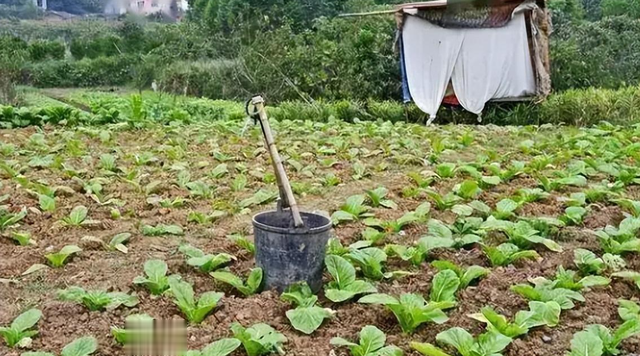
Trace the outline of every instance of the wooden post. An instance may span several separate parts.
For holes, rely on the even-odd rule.
[[[282,160],[276,147],[275,142],[270,127],[264,105],[264,99],[260,96],[252,97],[252,103],[255,107],[258,113],[258,117],[261,123],[266,145],[270,153],[272,159],[272,163],[274,168],[282,202],[283,207],[289,207],[293,217],[295,227],[303,227],[304,223],[302,219],[293,193],[291,189],[290,183],[282,163]]]

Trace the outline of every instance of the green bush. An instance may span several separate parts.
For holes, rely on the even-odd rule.
[[[131,81],[131,69],[136,63],[136,58],[128,56],[118,56],[114,57],[101,57],[94,59],[90,59],[86,58],[78,61],[60,60],[53,60],[29,64],[23,68],[23,75],[24,81],[28,84],[40,87],[88,87],[112,85],[123,85]]]
[[[240,85],[238,85],[242,70],[242,66],[238,61],[218,60],[209,60],[207,61],[183,62],[176,62],[166,66],[158,76],[159,85],[163,90],[174,93],[214,99],[236,99],[241,100],[255,93],[252,93]]]
[[[71,42],[70,47],[70,51],[74,58],[78,59],[89,58],[93,59],[102,56],[114,56],[119,55],[119,47],[121,47],[122,38],[114,34],[106,34],[108,35],[91,38],[74,38]]]
[[[572,26],[570,30],[562,30],[552,36],[551,47],[552,81],[555,90],[565,90],[573,88],[601,87],[606,88],[617,88],[640,83],[640,52],[636,51],[640,44],[640,20],[634,20],[625,16],[621,17],[608,17],[596,22],[583,22]]]
[[[565,123],[580,126],[586,126],[596,124],[601,121],[607,121],[618,124],[627,124],[638,123],[640,119],[640,86],[622,88],[617,90],[588,88],[583,90],[574,89],[559,93],[551,96],[539,106],[539,119],[541,123]]]
[[[602,0],[582,0],[582,6],[584,10],[585,18],[590,21],[596,21],[601,19],[602,15],[602,11],[601,4]]]
[[[393,52],[394,23],[392,19],[318,19],[313,29],[296,34],[292,28],[285,26],[274,31],[256,34],[255,41],[248,45],[238,44],[237,60],[210,60],[191,63],[180,62],[169,66],[159,76],[164,88],[172,92],[217,98],[232,99],[243,98],[260,92],[273,102],[312,98],[330,100],[344,99],[362,101],[374,98],[379,100],[400,99],[400,83],[398,57]]]
[[[35,19],[39,17],[43,14],[42,10],[30,4],[25,5],[21,4],[10,4],[0,4],[0,19]]]
[[[570,90],[560,93],[553,94],[544,102],[538,104],[530,103],[489,103],[483,113],[483,122],[500,125],[565,124],[579,126],[591,126],[603,121],[624,125],[640,123],[640,85],[616,90],[591,88]],[[284,102],[275,107],[268,107],[270,117],[279,120],[294,120],[298,119],[325,121],[332,117],[351,122],[355,117],[361,120],[378,120],[418,122],[425,122],[428,117],[413,104],[406,105],[396,102],[378,102],[371,100],[365,104],[342,102],[317,102],[312,105],[299,102]],[[460,107],[441,107],[438,113],[436,123],[475,124],[477,116],[465,111]],[[350,110],[343,110],[349,103]]]
[[[19,80],[20,70],[20,66],[27,56],[27,47],[25,42],[14,37],[8,36],[0,36],[0,104],[15,104],[17,97],[15,87],[16,82]]]
[[[37,40],[30,43],[28,47],[29,54],[31,61],[41,61],[47,59],[64,59],[66,49],[64,44],[58,41],[41,40]]]
[[[272,30],[288,23],[297,29],[308,28],[314,19],[321,16],[332,16],[338,14],[343,7],[344,0],[305,1],[293,0],[193,0],[191,4],[191,9],[189,13],[189,18],[205,24],[213,31],[222,31],[227,34],[237,33],[241,32],[245,35],[249,33],[253,34],[263,31]]]
[[[551,12],[554,27],[561,31],[566,28],[567,28],[583,19],[585,15],[583,7],[579,0],[550,0],[547,4],[548,8]]]
[[[636,0],[602,0],[601,6],[602,16],[606,17],[609,16],[627,16],[633,19],[637,19],[640,18],[640,2]]]
[[[27,40],[43,39],[54,40],[63,40],[67,43],[71,42],[73,38],[90,38],[103,36],[116,33],[118,22],[95,19],[83,19],[74,21],[19,21],[0,20],[0,35],[12,35]]]

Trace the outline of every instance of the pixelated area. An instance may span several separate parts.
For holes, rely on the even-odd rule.
[[[177,356],[186,351],[187,347],[187,334],[186,325],[183,320],[137,320],[127,322],[125,328],[126,337],[124,341],[124,346],[128,356]]]

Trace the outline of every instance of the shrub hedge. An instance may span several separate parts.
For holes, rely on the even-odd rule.
[[[113,57],[100,57],[95,59],[69,60],[53,60],[35,63],[30,63],[23,67],[22,72],[23,83],[39,87],[84,87],[114,85],[123,85],[130,82],[132,69],[138,58],[134,56],[115,56]]]
[[[503,125],[534,125],[551,124],[558,125],[591,126],[606,121],[616,124],[640,124],[640,86],[616,89],[575,89],[553,94],[545,101],[538,103],[489,103],[483,114],[483,123]],[[348,101],[304,103],[298,102],[285,102],[270,108],[269,112],[272,117],[279,120],[305,119],[327,121],[331,116],[347,121],[358,120],[378,120],[418,122],[426,122],[427,116],[414,105],[406,105],[393,101],[382,102],[370,100],[365,102],[352,102]],[[441,107],[436,123],[476,123],[476,116],[457,107]]]
[[[527,103],[489,104],[483,116],[484,124],[533,125],[551,124],[560,125],[590,126],[605,121],[615,124],[630,125],[640,123],[640,87],[626,87],[617,90],[607,89],[577,89],[551,95],[548,100],[539,104]],[[327,121],[335,119],[351,122],[356,121],[426,122],[427,117],[414,105],[406,105],[393,101],[342,101],[318,101],[311,103],[299,101],[288,101],[275,105],[270,103],[267,107],[270,118],[274,120],[296,120]],[[12,127],[61,123],[98,125],[108,123],[127,122],[133,99],[95,92],[91,92],[80,97],[79,101],[90,107],[93,113],[89,114],[67,106],[49,105],[42,107],[13,109],[9,107],[0,107],[0,126]],[[183,122],[221,120],[242,120],[244,116],[240,105],[236,102],[189,98],[179,96],[169,97],[165,94],[143,93],[141,102],[143,110],[149,114],[149,119],[157,123],[168,124],[175,121]],[[443,108],[438,113],[437,124],[458,123],[476,123],[476,117],[458,108]],[[75,102],[78,98],[69,101]]]

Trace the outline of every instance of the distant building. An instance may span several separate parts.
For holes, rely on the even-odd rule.
[[[32,0],[34,6],[40,8],[44,10],[47,10],[47,0]]]
[[[120,15],[128,13],[132,13],[145,16],[155,14],[161,12],[177,18],[177,14],[187,11],[188,5],[187,0],[112,0],[105,8],[105,13],[111,15]]]

